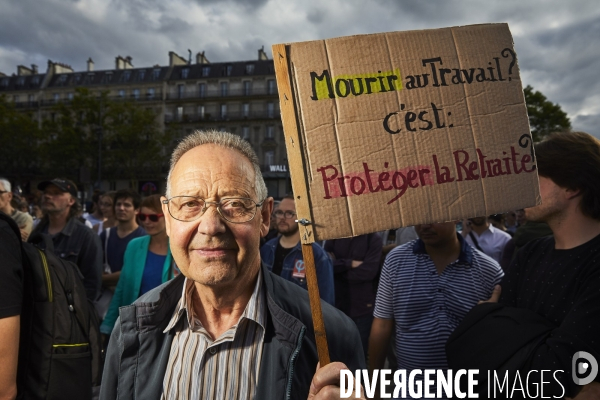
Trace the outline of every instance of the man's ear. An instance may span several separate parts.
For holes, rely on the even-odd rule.
[[[579,189],[569,189],[567,188],[563,190],[565,190],[566,197],[569,201],[570,200],[581,195],[581,190]]]
[[[270,228],[271,218],[273,207],[274,201],[272,197],[267,197],[264,201],[262,206],[260,209],[260,214],[261,220],[260,231],[261,237],[265,237],[268,233]]]

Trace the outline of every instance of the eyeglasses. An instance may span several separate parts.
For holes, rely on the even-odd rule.
[[[199,218],[203,215],[210,204],[216,205],[218,213],[228,222],[237,223],[243,223],[251,221],[256,214],[257,208],[261,207],[264,201],[258,204],[253,200],[249,198],[224,198],[217,202],[209,202],[197,196],[175,196],[169,199],[162,200],[162,203],[167,205],[169,213],[174,219],[185,222],[190,222]]]
[[[8,191],[2,190],[0,190],[0,195],[5,194],[3,193],[8,193]]]
[[[139,213],[138,216],[140,220],[140,221],[144,222],[146,219],[147,218],[152,222],[158,222],[159,218],[164,216],[164,214],[149,214]]]
[[[291,219],[292,218],[297,215],[295,214],[297,213],[290,211],[286,211],[284,212],[280,210],[278,210],[273,213],[274,217],[279,218]]]

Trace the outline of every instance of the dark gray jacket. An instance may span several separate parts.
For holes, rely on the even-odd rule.
[[[99,237],[95,233],[76,218],[70,218],[61,232],[53,236],[52,240],[54,248],[54,254],[63,259],[73,262],[78,266],[83,277],[83,284],[85,288],[87,296],[90,300],[95,300],[100,291],[102,275],[102,249]],[[38,233],[43,233],[47,231],[48,223],[48,219],[44,218],[31,233],[29,241]]]
[[[130,306],[122,307],[110,340],[104,371],[100,400],[129,399],[160,400],[163,382],[174,332],[163,333],[171,318],[182,293],[184,277],[180,275],[173,280],[147,293]],[[318,360],[307,291],[269,272],[263,264],[264,289],[267,295],[267,324],[256,395],[256,399],[306,399]],[[366,368],[359,333],[353,322],[341,312],[322,301],[321,305],[325,323],[331,360],[344,362],[351,371]]]

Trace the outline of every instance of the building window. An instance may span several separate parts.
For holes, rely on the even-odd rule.
[[[72,92],[69,92],[67,95],[67,99],[70,101],[72,101],[74,96]]]
[[[102,80],[103,83],[108,83],[112,81],[112,76],[113,78],[112,72],[107,72],[107,73],[103,75]]]
[[[155,88],[148,88],[147,95],[148,99],[154,99],[155,95]]]
[[[141,71],[138,71],[138,79],[139,81],[143,81],[145,77],[145,72],[147,71],[143,70],[139,70]]]
[[[125,90],[122,89],[118,91],[118,97],[123,98],[125,97]]]
[[[267,88],[268,94],[275,94],[276,92],[276,87],[275,80],[271,79],[270,78],[267,82]]]
[[[274,113],[275,115],[274,108],[274,103],[270,102],[268,103],[267,104],[267,117],[270,118],[274,118]]]
[[[138,100],[140,96],[140,91],[139,89],[135,89],[134,88],[132,97],[136,100]]]
[[[250,81],[244,81],[243,84],[243,94],[246,96],[251,95],[252,91],[252,82]]]
[[[189,74],[189,68],[183,68],[181,71],[181,78],[183,79],[187,79]]]
[[[202,76],[205,77],[209,76],[210,72],[210,66],[205,66],[203,67],[202,68]]]
[[[204,119],[205,117],[205,106],[203,105],[199,105],[197,109],[198,118],[200,119]]]
[[[274,126],[270,125],[269,124],[266,128],[266,138],[269,139],[273,139],[274,137]]]
[[[225,70],[226,74],[226,76],[231,76],[232,72],[232,65],[227,65]]]
[[[67,75],[65,73],[64,75],[60,75],[59,80],[59,84],[64,85],[67,79]]]
[[[13,101],[14,103],[18,103],[19,101],[19,96],[17,95],[13,95]]]
[[[22,76],[17,79],[17,86],[23,86],[24,84],[24,76],[23,78]]]
[[[60,94],[58,93],[54,93],[53,96],[53,100],[54,102],[58,102],[60,99]]]
[[[183,107],[177,107],[176,112],[176,117],[178,121],[181,121],[183,118]]]
[[[28,97],[28,101],[29,103],[33,103],[34,99],[34,95],[33,94],[29,94]]]
[[[183,84],[179,84],[178,87],[178,98],[180,98],[180,99],[184,97],[184,92],[185,88]]]
[[[7,87],[9,83],[9,78],[4,78],[0,81],[0,85],[4,87]]]
[[[160,76],[160,72],[161,72],[160,68],[157,68],[153,69],[153,80],[158,80]]]
[[[250,104],[248,103],[244,103],[242,106],[242,116],[248,118],[250,114]]]
[[[74,78],[74,82],[75,84],[79,84],[81,80],[81,74],[76,74]]]
[[[203,98],[204,97],[206,96],[206,84],[204,83],[200,83],[198,86],[198,91],[199,97]]]
[[[228,131],[226,129],[226,127],[222,126],[220,128],[219,126],[219,130],[220,132],[224,132]]]
[[[247,126],[243,126],[242,129],[242,138],[246,140],[249,140],[250,138],[250,128]]]
[[[275,156],[275,152],[271,150],[272,151],[266,151],[265,154],[265,164],[268,165],[274,165]]]
[[[131,76],[131,71],[125,71],[123,75],[123,80],[125,81],[129,81]]]
[[[228,83],[226,82],[221,82],[220,86],[221,88],[221,96],[227,96],[228,92]]]
[[[254,72],[254,64],[246,64],[245,70],[247,75],[252,75]]]
[[[220,109],[220,117],[222,118],[226,118],[227,114],[227,104],[221,104]]]

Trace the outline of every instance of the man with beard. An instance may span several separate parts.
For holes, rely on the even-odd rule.
[[[414,369],[448,369],[445,348],[446,341],[453,330],[472,307],[476,305],[483,294],[487,298],[499,289],[498,285],[504,273],[494,260],[470,246],[456,231],[454,222],[417,225],[416,229],[419,239],[393,249],[386,258],[381,274],[375,305],[373,322],[369,342],[369,370],[383,368],[388,344],[394,325],[398,368],[407,370],[407,375]]]
[[[486,254],[492,258],[497,262],[500,262],[504,248],[511,237],[509,234],[491,225],[486,217],[478,217],[469,219],[466,227],[463,227],[462,235],[470,245]]]
[[[564,370],[563,374],[558,375],[560,383],[553,378],[544,388],[544,396],[574,397],[581,388],[580,383],[574,381],[575,354],[583,350],[600,362],[600,342],[597,337],[600,330],[600,184],[600,140],[580,131],[553,135],[535,146],[542,204],[525,210],[527,221],[546,222],[554,235],[531,241],[518,251],[502,284],[501,304],[529,310],[542,317],[555,327],[537,347],[530,352],[525,364],[527,370]],[[600,399],[600,374],[583,388],[576,399]],[[507,328],[506,335],[511,335],[511,331]]]
[[[273,214],[278,232],[280,236],[272,239],[261,247],[261,257],[263,262],[271,272],[302,287],[307,290],[305,267],[301,248],[299,228],[296,218],[295,202],[293,196],[287,195],[282,200],[278,208]],[[332,262],[325,251],[317,244],[312,244],[320,297],[330,304],[334,305],[335,299]]]
[[[57,178],[50,181],[41,182],[37,188],[43,192],[42,201],[42,209],[44,216],[41,221],[32,232],[30,239],[38,233],[49,235],[52,239],[55,254],[59,257],[77,264],[82,274],[87,296],[90,300],[95,300],[100,288],[102,269],[102,258],[101,245],[97,235],[78,220],[77,215],[81,208],[77,196],[77,190],[75,184],[69,180]]]

